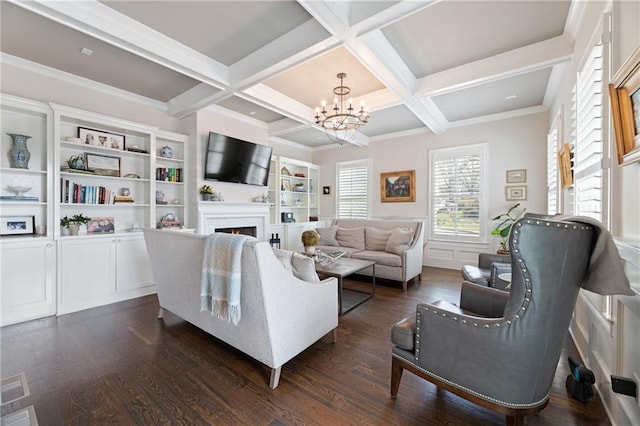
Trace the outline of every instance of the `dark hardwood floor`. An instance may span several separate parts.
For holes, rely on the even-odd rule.
[[[154,425],[158,424],[215,425],[479,425],[504,424],[504,417],[465,401],[409,373],[404,373],[397,400],[389,398],[391,356],[390,329],[392,324],[415,309],[417,302],[444,299],[456,302],[459,296],[459,271],[425,268],[422,282],[410,284],[408,293],[403,295],[399,283],[383,283],[377,286],[375,297],[340,318],[337,344],[326,336],[284,366],[277,390],[269,389],[267,368],[170,313],[162,321],[156,318],[158,303],[154,295],[59,317],[52,317],[1,328],[2,378],[25,372],[31,395],[2,407],[2,415],[33,405],[40,425]],[[539,413],[525,418],[525,425],[610,425],[600,399],[584,404],[569,398],[564,385],[568,373],[567,356],[577,353],[569,336],[557,370],[549,405]],[[350,285],[366,285],[362,282],[349,280]]]

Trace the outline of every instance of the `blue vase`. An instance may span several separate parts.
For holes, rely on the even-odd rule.
[[[7,133],[13,139],[13,145],[9,152],[10,162],[11,167],[14,168],[28,169],[28,163],[30,159],[30,153],[27,147],[27,140],[31,138],[30,136],[15,134]]]

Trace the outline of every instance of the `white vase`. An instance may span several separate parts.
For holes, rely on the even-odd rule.
[[[312,257],[315,252],[315,246],[305,246],[304,248],[304,252],[306,256]]]

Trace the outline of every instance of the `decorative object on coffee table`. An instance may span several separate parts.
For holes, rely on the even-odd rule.
[[[315,247],[320,239],[320,235],[314,230],[307,230],[302,233],[301,237],[304,247],[305,254],[312,257],[315,251]]]

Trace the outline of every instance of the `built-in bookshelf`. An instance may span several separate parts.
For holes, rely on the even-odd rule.
[[[275,157],[272,161],[268,185],[269,195],[272,203],[270,213],[271,224],[286,223],[294,223],[285,221],[293,219],[295,223],[318,221],[318,210],[319,198],[318,194],[319,180],[319,166],[303,161],[282,157]]]

